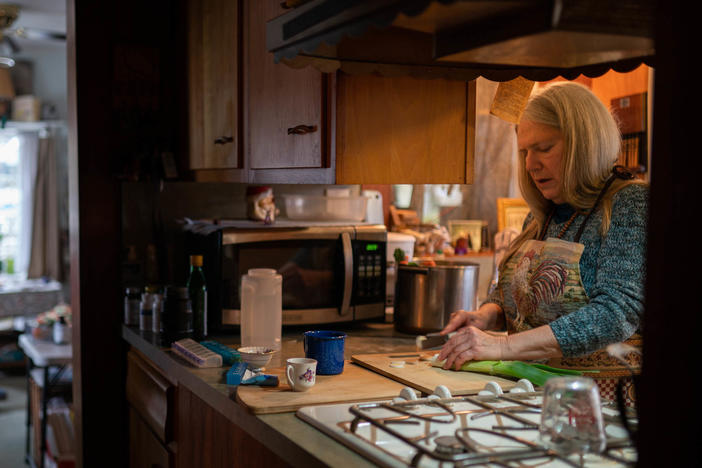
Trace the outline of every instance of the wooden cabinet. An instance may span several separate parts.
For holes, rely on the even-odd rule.
[[[239,169],[243,168],[241,146],[241,94],[239,50],[240,46],[240,3],[236,0],[188,0],[189,86],[189,167],[194,170],[211,169]]]
[[[130,467],[156,467],[169,468],[173,463],[173,455],[168,447],[174,442],[175,396],[176,386],[153,366],[139,353],[133,350],[128,353],[126,395],[129,408],[130,445],[129,449]]]
[[[472,183],[475,121],[475,84],[441,79],[423,80],[406,77],[355,76],[323,73],[310,66],[300,69],[274,63],[272,54],[266,51],[266,22],[286,12],[280,0],[189,0],[190,168],[196,171],[196,180],[262,183],[380,184],[401,183]]]
[[[246,97],[245,146],[250,180],[333,183],[333,174],[328,136],[328,95],[330,91],[330,77],[313,68],[293,69],[283,64],[274,63],[272,54],[267,53],[265,31],[267,21],[286,12],[279,0],[247,0],[245,11],[245,58],[244,65]],[[272,171],[277,169],[288,169],[284,171]]]
[[[153,433],[148,425],[144,422],[139,413],[132,408],[129,408],[129,442],[130,446],[129,457],[130,468],[169,468],[173,466],[175,458],[169,451]]]
[[[189,47],[189,168],[195,171],[195,179],[201,181],[333,183],[334,174],[329,135],[329,94],[333,92],[333,78],[313,68],[294,70],[283,64],[275,64],[265,45],[266,21],[285,12],[279,0],[189,0],[188,21]]]
[[[237,467],[263,467],[270,468],[291,466],[256,440],[186,388],[179,386],[178,397],[178,446],[177,467],[193,467],[197,466],[214,468]]]
[[[406,77],[355,76],[339,74],[337,82],[336,169],[336,184],[371,183],[381,184],[398,183],[447,183],[470,184],[473,179],[473,167],[475,116],[475,83],[443,80],[422,80]]]
[[[127,373],[126,396],[129,407],[129,466],[136,468],[210,467],[276,467],[291,466],[279,456],[251,436],[242,428],[233,423],[218,411],[200,398],[180,382],[176,383],[177,377],[169,377],[142,353],[133,348],[127,353]]]

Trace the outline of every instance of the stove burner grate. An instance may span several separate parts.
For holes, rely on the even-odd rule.
[[[433,441],[435,445],[435,452],[445,455],[453,455],[465,452],[467,451],[467,447],[455,436],[438,436]]]
[[[361,422],[369,423],[373,427],[408,445],[413,451],[406,463],[418,468],[424,460],[455,466],[471,466],[486,463],[490,466],[521,466],[520,462],[543,458],[560,461],[562,465],[573,466],[573,462],[558,454],[541,446],[536,439],[532,440],[516,435],[513,430],[520,434],[539,431],[534,419],[540,412],[541,391],[516,395],[501,395],[494,397],[468,396],[447,398],[429,397],[407,401],[393,402],[361,403],[350,406],[349,410],[354,417],[347,427],[348,432],[364,438],[356,433]],[[634,464],[609,453],[609,449],[616,450],[625,448],[633,450],[632,441],[621,439],[609,441],[608,450],[600,456],[620,463],[619,467]],[[493,415],[500,422],[486,428],[470,427],[477,421],[489,415]],[[409,426],[413,420],[421,423],[410,436],[401,429]],[[490,438],[498,447],[478,442],[474,437],[481,436]],[[394,457],[398,456],[387,452]]]

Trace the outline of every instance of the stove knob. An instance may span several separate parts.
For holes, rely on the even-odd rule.
[[[478,393],[478,395],[489,395],[497,397],[503,394],[501,387],[495,381],[489,381],[485,386],[483,390]]]
[[[520,379],[514,387],[509,391],[510,393],[533,392],[535,391],[533,385],[529,380],[525,379]]]
[[[415,390],[409,387],[404,387],[401,391],[399,395],[400,398],[408,401],[411,400],[417,400],[417,396]]]
[[[452,398],[451,392],[450,391],[447,387],[443,385],[440,385],[435,388],[433,395],[435,395],[442,399],[447,399]]]

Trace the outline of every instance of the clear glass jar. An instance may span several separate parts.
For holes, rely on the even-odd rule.
[[[141,288],[137,287],[128,287],[125,289],[124,304],[124,324],[130,326],[135,326],[139,325],[139,313],[141,294]]]
[[[161,331],[161,319],[163,304],[163,294],[158,293],[153,294],[152,313],[152,331],[157,333]]]

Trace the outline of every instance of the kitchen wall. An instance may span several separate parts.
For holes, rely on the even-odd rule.
[[[40,99],[42,106],[51,107],[51,112],[43,112],[43,118],[49,118],[53,120],[67,120],[67,81],[66,48],[62,43],[49,46],[24,49],[15,57],[18,63],[17,70],[11,70],[15,84],[17,94],[25,93],[31,94]],[[17,81],[24,80],[26,71],[31,72],[30,81],[30,89]]]

